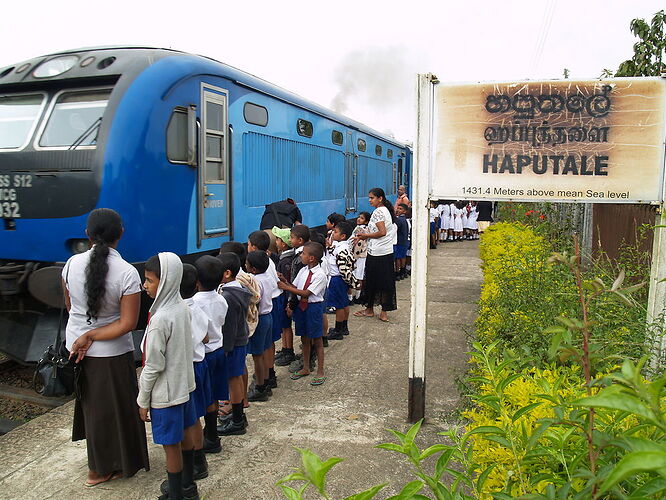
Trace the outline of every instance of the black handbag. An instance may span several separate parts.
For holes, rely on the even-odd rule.
[[[54,343],[48,347],[37,364],[33,377],[33,388],[38,394],[49,397],[59,397],[71,395],[75,390],[75,371],[79,372],[74,362],[70,360],[68,351],[65,346],[65,339],[61,339],[61,331],[64,308],[61,309],[57,333]]]

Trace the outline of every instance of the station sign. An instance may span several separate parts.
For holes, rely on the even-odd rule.
[[[539,201],[574,201],[598,203],[654,203],[663,201],[664,153],[666,98],[666,78],[622,78],[618,79],[581,81],[565,80],[452,85],[442,84],[434,86],[431,186],[431,198]]]

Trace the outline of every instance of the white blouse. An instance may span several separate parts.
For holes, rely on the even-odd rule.
[[[390,254],[393,252],[394,237],[396,232],[389,210],[383,205],[374,210],[371,216],[368,226],[369,233],[375,233],[378,231],[377,222],[384,222],[387,234],[379,238],[368,238],[368,255],[375,256],[382,256]]]
[[[87,322],[87,296],[85,292],[86,270],[92,250],[72,256],[65,265],[62,272],[62,277],[69,293],[71,305],[66,330],[66,348],[71,351],[72,345],[77,338],[91,330],[108,325],[120,318],[120,301],[123,296],[135,294],[141,292],[141,283],[138,271],[130,264],[122,259],[117,250],[109,247],[108,264],[105,292],[97,318]],[[134,350],[132,334],[129,332],[119,337],[109,340],[98,340],[93,342],[85,355],[92,357],[109,357],[121,355]]]

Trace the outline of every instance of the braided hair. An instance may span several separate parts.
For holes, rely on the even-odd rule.
[[[88,264],[85,273],[86,280],[85,285],[85,291],[87,299],[87,323],[92,325],[92,321],[97,319],[106,290],[106,278],[108,271],[108,258],[110,245],[119,240],[123,231],[121,216],[112,209],[100,208],[92,211],[88,217],[86,231],[93,246]]]
[[[384,190],[381,188],[372,188],[369,192],[374,196],[379,198],[380,196],[382,199],[382,205],[387,208],[391,216],[392,222],[395,223],[396,221],[396,217],[393,206],[387,199]]]

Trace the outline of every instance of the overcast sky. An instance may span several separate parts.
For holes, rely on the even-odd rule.
[[[84,0],[3,2],[0,36],[0,68],[33,57],[65,49],[103,45],[143,45],[171,48],[205,55],[240,68],[376,128],[404,140],[414,140],[414,85],[416,73],[435,73],[442,82],[463,82],[561,78],[565,67],[570,70],[570,78],[597,78],[604,68],[614,69],[630,56],[636,39],[629,31],[629,22],[636,17],[649,19],[664,6],[663,0],[522,0],[446,2],[442,0],[371,1],[363,0],[255,2],[118,0],[100,3]]]

